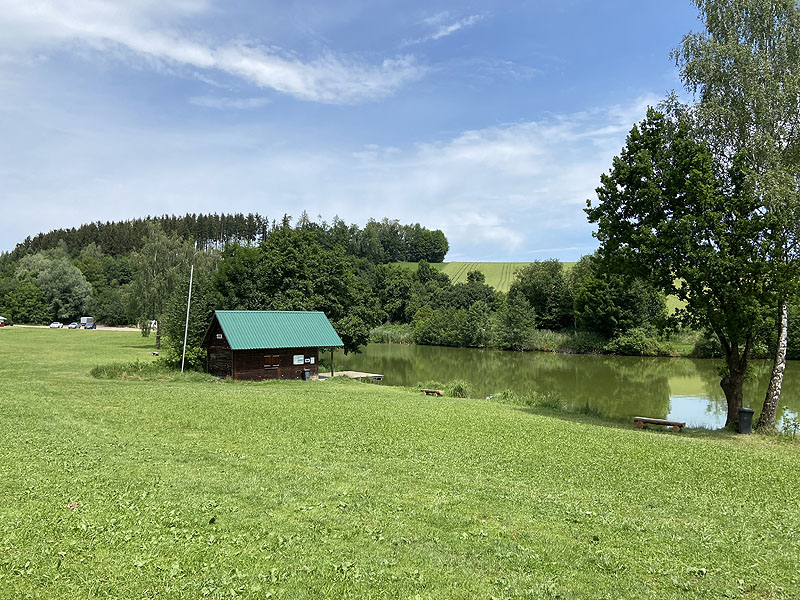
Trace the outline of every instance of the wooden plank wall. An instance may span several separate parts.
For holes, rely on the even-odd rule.
[[[233,356],[232,352],[229,348],[225,348],[218,346],[212,346],[207,349],[207,372],[217,377],[231,377],[233,373]]]
[[[289,379],[301,379],[303,369],[309,369],[312,376],[318,375],[319,353],[319,348],[295,348],[291,349],[275,349],[239,350],[233,351],[233,379],[240,380]],[[305,363],[301,365],[293,365],[293,359],[294,355],[302,355],[306,358],[314,357],[314,364]]]

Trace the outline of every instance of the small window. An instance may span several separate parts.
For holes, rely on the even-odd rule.
[[[279,363],[280,355],[264,355],[264,369],[276,369],[279,367]]]
[[[217,333],[216,335],[216,339],[220,340],[223,339],[223,334],[221,333]]]

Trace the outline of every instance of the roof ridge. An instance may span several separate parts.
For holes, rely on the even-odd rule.
[[[236,313],[305,313],[303,314],[312,313],[324,313],[324,311],[318,310],[266,310],[244,309],[215,309],[215,312]]]

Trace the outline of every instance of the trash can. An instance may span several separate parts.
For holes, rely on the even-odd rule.
[[[311,373],[309,369],[303,369],[302,372],[302,380],[305,381],[309,381],[311,376]]]
[[[754,410],[749,408],[743,407],[739,409],[738,414],[739,418],[738,423],[738,432],[741,434],[752,434],[752,425]]]

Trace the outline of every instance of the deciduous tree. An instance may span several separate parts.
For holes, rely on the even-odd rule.
[[[706,145],[697,139],[686,121],[674,122],[650,108],[646,119],[631,130],[620,156],[616,157],[609,173],[602,175],[596,203],[588,202],[587,212],[590,222],[597,223],[601,257],[627,274],[644,277],[667,294],[673,294],[687,303],[677,318],[698,329],[710,328],[718,336],[725,355],[726,369],[720,384],[726,396],[728,411],[726,425],[736,423],[742,402],[742,389],[757,329],[772,298],[764,284],[767,268],[762,256],[769,219],[760,210],[761,204],[748,185],[738,161],[734,160],[724,181],[716,176],[714,161]]]

